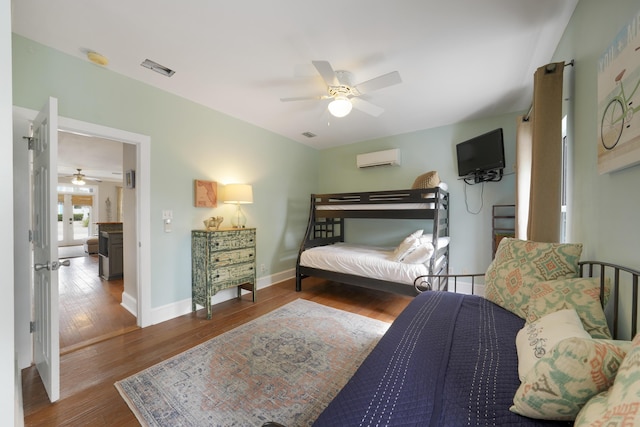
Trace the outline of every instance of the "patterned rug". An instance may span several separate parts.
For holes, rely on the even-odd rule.
[[[310,425],[349,379],[387,329],[390,324],[307,301],[299,299],[117,383],[116,387],[143,426],[258,426],[267,421],[275,421],[290,427]]]

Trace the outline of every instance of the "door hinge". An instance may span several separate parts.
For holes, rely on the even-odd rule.
[[[30,333],[34,333],[35,331],[35,323],[34,321],[30,321]]]
[[[29,242],[33,242],[33,232],[34,231],[30,230],[28,232],[28,240]]]
[[[27,140],[28,151],[29,150],[33,150],[34,148],[34,137],[31,137],[23,136],[23,139]]]

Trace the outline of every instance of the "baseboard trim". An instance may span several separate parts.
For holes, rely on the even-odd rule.
[[[121,306],[123,307],[132,314],[137,317],[137,299],[133,297],[129,294],[127,292],[123,292],[122,295],[122,299]]]
[[[159,307],[151,309],[151,324],[157,324],[192,312],[192,302],[190,298]],[[258,278],[257,283],[257,289],[262,289],[292,278],[295,276],[295,269],[290,269],[275,274]],[[218,292],[212,299],[212,304],[220,303],[237,297],[236,288],[231,288]],[[125,300],[123,293],[123,306]]]

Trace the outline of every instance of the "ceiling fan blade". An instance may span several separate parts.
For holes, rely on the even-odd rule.
[[[383,108],[364,100],[361,98],[353,97],[351,100],[353,107],[370,115],[376,117],[380,116],[384,112]]]
[[[315,67],[325,82],[329,86],[339,86],[340,84],[332,67],[328,61],[312,61],[312,63]]]
[[[367,93],[390,86],[398,84],[402,82],[400,75],[398,71],[395,71],[388,73],[366,81],[358,84],[354,87],[358,92],[359,94],[363,94]]]
[[[280,101],[285,102],[296,101],[317,100],[321,100],[326,98],[326,96],[307,96],[303,97],[296,97],[280,98]]]

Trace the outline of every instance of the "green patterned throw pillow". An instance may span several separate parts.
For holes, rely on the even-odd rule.
[[[489,300],[512,312],[522,318],[526,319],[531,288],[536,282],[578,277],[578,264],[582,249],[582,244],[544,243],[520,240],[511,238],[503,238],[500,243],[493,261],[490,265],[485,275],[485,297]]]
[[[574,420],[581,409],[590,399],[611,386],[625,357],[625,352],[615,341],[573,337],[559,342],[547,356],[539,360],[525,378],[515,395],[511,411],[531,418],[551,420]]]
[[[532,286],[526,322],[533,322],[550,313],[563,309],[574,308],[577,312],[587,332],[594,338],[608,339],[612,338],[600,300],[600,278],[578,278],[539,282]],[[604,305],[608,302],[610,291],[610,281],[607,277],[604,288]]]
[[[627,354],[618,370],[614,383],[609,390],[603,392],[589,400],[579,413],[574,424],[575,427],[598,426],[640,426],[640,333],[634,337],[631,348]]]

